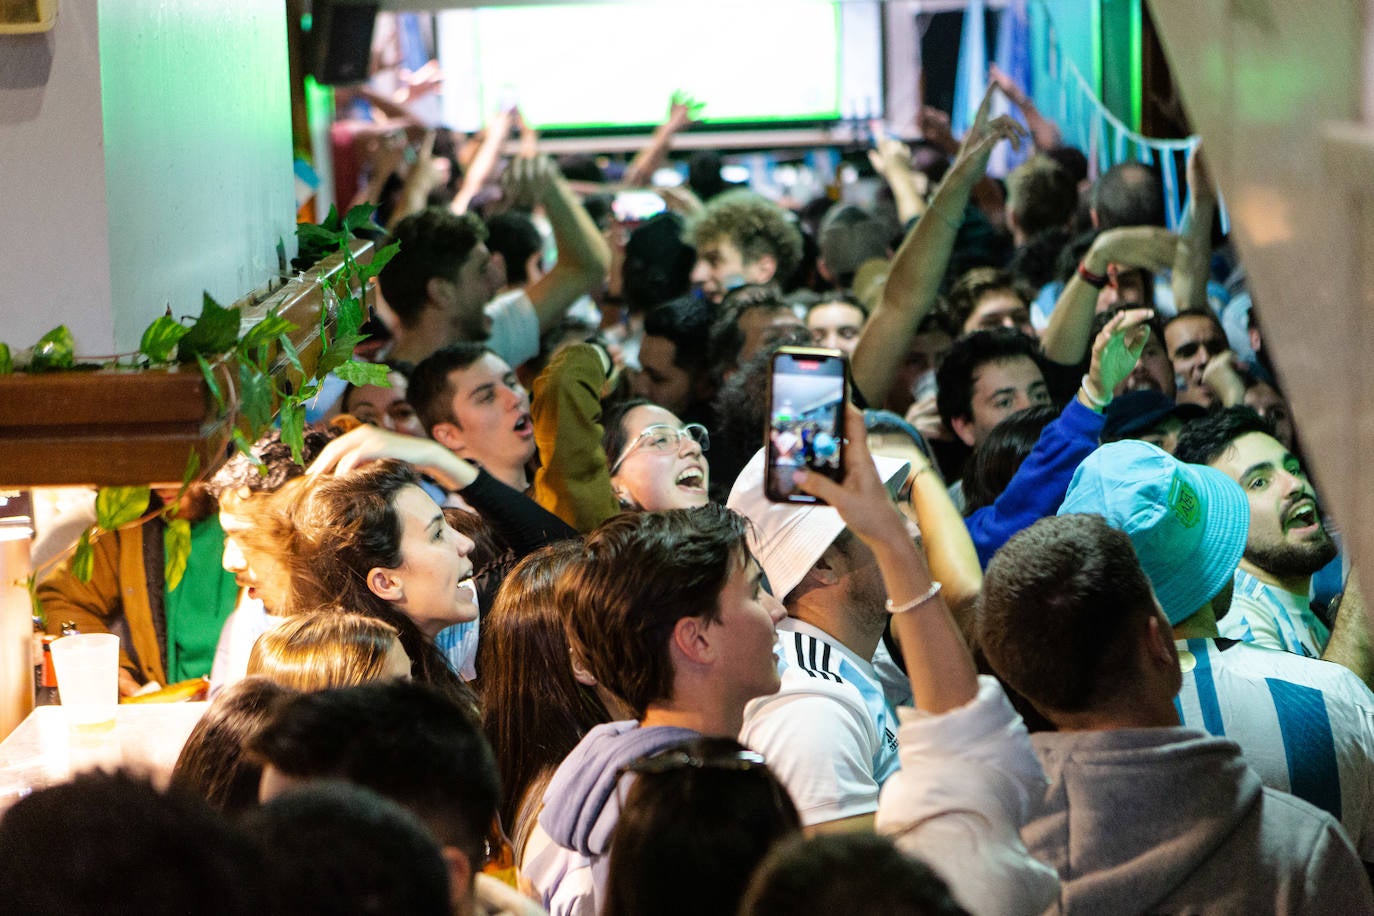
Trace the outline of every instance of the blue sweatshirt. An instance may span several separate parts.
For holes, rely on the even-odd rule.
[[[985,569],[996,551],[1015,534],[1042,518],[1055,514],[1063,500],[1074,473],[1081,461],[1096,449],[1104,420],[1103,415],[1087,408],[1076,398],[1065,407],[1060,416],[1044,428],[1035,446],[1023,462],[1004,491],[993,504],[975,511],[965,521],[974,542],[981,566]]]

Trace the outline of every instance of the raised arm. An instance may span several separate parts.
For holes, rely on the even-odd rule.
[[[608,463],[602,447],[601,403],[602,391],[613,364],[605,349],[590,342],[569,346],[554,355],[546,369],[533,381],[531,409],[541,466],[534,476],[534,500],[580,532],[588,532],[620,511],[610,480]]]
[[[499,160],[501,152],[508,137],[513,123],[514,113],[510,109],[501,112],[486,125],[486,134],[471,161],[466,167],[463,181],[450,207],[453,212],[459,214],[466,212],[474,198],[491,177]]]
[[[1065,365],[1076,365],[1083,360],[1092,341],[1091,332],[1098,296],[1109,275],[1109,266],[1114,264],[1154,271],[1166,269],[1173,265],[1178,242],[1177,236],[1162,227],[1142,226],[1116,228],[1099,234],[1059,297],[1041,339],[1044,355],[1053,362]]]
[[[636,154],[624,173],[623,184],[632,187],[642,187],[648,185],[653,174],[665,161],[675,135],[695,121],[705,103],[698,103],[685,93],[678,91],[671,96],[669,112],[666,120],[655,129],[648,144]]]
[[[1212,226],[1217,206],[1217,200],[1199,143],[1189,155],[1186,171],[1191,200],[1187,223],[1179,240],[1176,256],[1173,264],[1172,289],[1177,310],[1208,306],[1207,287],[1210,263]]]
[[[1056,124],[1042,115],[1032,100],[1015,80],[994,63],[989,66],[989,78],[998,85],[1010,101],[1021,110],[1031,134],[1035,149],[1041,152],[1057,149],[1061,144],[1061,132]]]
[[[1374,650],[1371,646],[1369,623],[1362,594],[1356,574],[1352,571],[1341,594],[1336,601],[1336,613],[1332,632],[1322,658],[1327,661],[1342,665],[1352,671],[1374,689]]]
[[[516,188],[524,186],[538,195],[536,199],[542,203],[552,229],[557,249],[557,262],[551,270],[528,288],[526,292],[539,318],[541,331],[549,330],[560,321],[566,309],[581,296],[594,291],[606,278],[611,258],[610,251],[596,224],[573,192],[553,161],[546,155],[531,159],[520,159],[511,164],[511,183]]]
[[[943,583],[942,594],[962,633],[970,641],[974,629],[972,617],[973,604],[982,587],[982,570],[973,540],[959,510],[955,505],[938,471],[927,458],[913,459],[910,503],[920,529],[923,548],[932,576]],[[920,466],[915,465],[917,460],[924,461]]]
[[[895,616],[893,626],[901,643],[916,707],[931,713],[945,712],[969,702],[977,692],[977,678],[971,655],[932,577],[926,560],[909,536],[902,518],[879,479],[867,446],[862,412],[851,405],[846,407],[845,481],[841,484],[817,474],[796,472],[797,487],[833,505],[850,530],[874,553]]]
[[[884,180],[892,191],[899,219],[903,226],[924,213],[927,207],[924,193],[928,190],[926,175],[911,169],[911,154],[909,148],[901,141],[888,137],[879,137],[874,150],[869,151],[868,157],[873,168]]]
[[[986,120],[992,92],[985,98],[967,142],[920,220],[902,243],[892,261],[883,296],[865,326],[852,361],[854,382],[869,404],[882,404],[919,324],[933,306],[973,185],[984,174],[993,146],[1003,138],[1018,142],[1022,131],[1011,119]]]

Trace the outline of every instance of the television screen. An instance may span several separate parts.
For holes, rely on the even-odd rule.
[[[472,131],[498,109],[518,104],[528,124],[542,130],[589,130],[642,127],[662,122],[672,92],[680,90],[706,105],[701,117],[706,125],[768,124],[829,121],[882,114],[880,3],[825,0],[758,0],[754,2],[700,0],[692,3],[606,3],[494,7],[441,13],[439,21],[440,62],[445,74],[444,119],[451,126]]]

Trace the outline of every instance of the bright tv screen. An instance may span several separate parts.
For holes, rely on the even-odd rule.
[[[606,3],[494,7],[441,13],[439,21],[440,62],[445,74],[444,120],[452,126],[471,131],[499,108],[518,104],[527,122],[542,130],[590,130],[640,127],[662,122],[672,93],[681,90],[706,105],[701,118],[708,125],[766,124],[827,121],[882,114],[880,3],[826,0],[700,0],[690,3]]]

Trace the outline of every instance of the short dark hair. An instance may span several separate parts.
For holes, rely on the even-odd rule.
[[[1098,227],[1103,230],[1128,226],[1166,226],[1162,186],[1159,177],[1152,169],[1137,162],[1127,161],[1114,166],[1098,178],[1090,192],[1091,207],[1097,214]]]
[[[996,553],[987,568],[976,616],[978,641],[994,672],[1043,714],[1084,711],[1118,697],[1135,672],[1133,635],[1156,609],[1149,579],[1141,568],[1129,537],[1097,515],[1070,514],[1042,519],[1015,535]]]
[[[612,837],[603,916],[734,914],[754,868],[778,841],[801,832],[800,818],[786,788],[766,766],[745,757],[753,754],[733,738],[703,736],[670,746],[629,766],[634,775]]]
[[[403,326],[414,327],[428,300],[427,283],[435,277],[454,280],[472,251],[487,238],[487,231],[479,217],[470,212],[458,215],[445,208],[431,207],[406,217],[397,224],[386,243],[400,243],[400,249],[385,266],[378,277],[382,295]]]
[[[434,839],[416,815],[371,790],[344,781],[321,781],[290,790],[245,815],[243,826],[271,853],[269,868],[274,908],[279,912],[316,913],[364,916],[398,913],[443,916],[452,912],[448,868]]]
[[[238,813],[257,805],[261,774],[260,762],[243,753],[246,741],[268,721],[277,707],[295,692],[263,677],[248,677],[227,687],[216,696],[190,733],[177,759],[171,775],[171,785],[201,796],[221,813]]]
[[[655,307],[646,312],[644,323],[644,336],[656,336],[669,340],[674,346],[674,365],[692,374],[704,374],[710,365],[710,331],[714,312],[708,302],[684,295]]]
[[[950,289],[947,298],[949,311],[961,333],[980,300],[989,293],[1005,291],[1012,293],[1028,308],[1030,298],[1017,282],[1015,276],[1006,270],[993,267],[975,267],[962,274]]]
[[[410,375],[406,399],[415,410],[427,434],[432,435],[433,427],[441,423],[454,422],[452,403],[455,392],[450,376],[453,371],[469,368],[490,350],[484,343],[464,341],[444,346],[432,353],[415,366]]]
[[[972,392],[974,374],[985,364],[1026,357],[1044,369],[1037,343],[1012,327],[973,332],[957,339],[937,371],[937,406],[942,420],[949,426],[954,418],[966,419],[972,417]]]
[[[1185,424],[1179,436],[1175,457],[1186,463],[1209,465],[1221,458],[1235,440],[1248,433],[1260,433],[1277,438],[1273,424],[1248,406],[1237,405],[1218,410],[1206,416],[1200,417]]]
[[[1210,308],[1203,306],[1194,306],[1178,312],[1163,323],[1163,331],[1174,323],[1184,318],[1203,318],[1209,320],[1217,331],[1225,338],[1225,329],[1217,315]]]
[[[505,264],[507,282],[511,284],[525,284],[528,280],[527,263],[531,256],[541,252],[543,248],[543,239],[529,214],[513,210],[493,216],[486,221],[488,249],[501,255]]]
[[[631,308],[638,311],[649,309],[687,294],[691,287],[691,275],[696,259],[695,250],[683,238],[685,228],[683,218],[674,213],[666,212],[657,215],[631,231],[625,243],[624,260],[621,271],[623,296]]]
[[[1026,236],[1031,237],[1048,230],[1065,228],[1075,214],[1078,203],[1077,182],[1063,165],[1046,155],[1037,154],[1016,167],[1007,177],[1007,202],[1019,228]]]
[[[889,837],[868,833],[841,833],[797,838],[781,843],[768,855],[753,876],[739,910],[740,916],[786,916],[806,912],[844,912],[858,916],[968,916],[954,899],[945,881],[928,865],[903,853]]]
[[[694,246],[699,250],[703,244],[726,236],[738,249],[746,265],[764,256],[772,256],[777,264],[774,280],[779,283],[787,282],[802,260],[803,244],[801,233],[785,210],[758,194],[746,189],[723,193],[712,199],[690,228]]]
[[[780,287],[774,283],[761,284],[746,284],[729,291],[722,300],[715,318],[711,325],[709,346],[711,371],[719,378],[727,370],[737,365],[745,339],[744,333],[740,327],[740,320],[748,312],[758,309],[773,313],[792,310],[784,299]]]
[[[572,564],[559,579],[554,600],[567,610],[566,626],[572,651],[599,683],[628,704],[636,716],[642,716],[649,705],[672,697],[674,674],[669,647],[675,625],[683,618],[703,616],[712,621],[720,619],[719,596],[728,579],[748,555],[743,517],[715,503],[697,508],[648,513],[624,513],[604,523],[587,537],[581,562]]]
[[[178,790],[159,793],[146,778],[125,772],[107,773],[90,770],[63,784],[41,789],[15,803],[0,820],[0,899],[6,912],[82,916],[121,912],[168,916],[192,912],[228,916],[255,916],[270,911],[267,890],[261,876],[265,863],[259,848],[201,799]]]
[[[440,844],[463,851],[477,872],[484,860],[485,840],[498,803],[498,776],[492,750],[465,708],[439,691],[418,682],[395,681],[302,694],[288,700],[249,742],[249,751],[284,774],[299,778],[340,778],[362,785],[406,807],[424,821]]]

